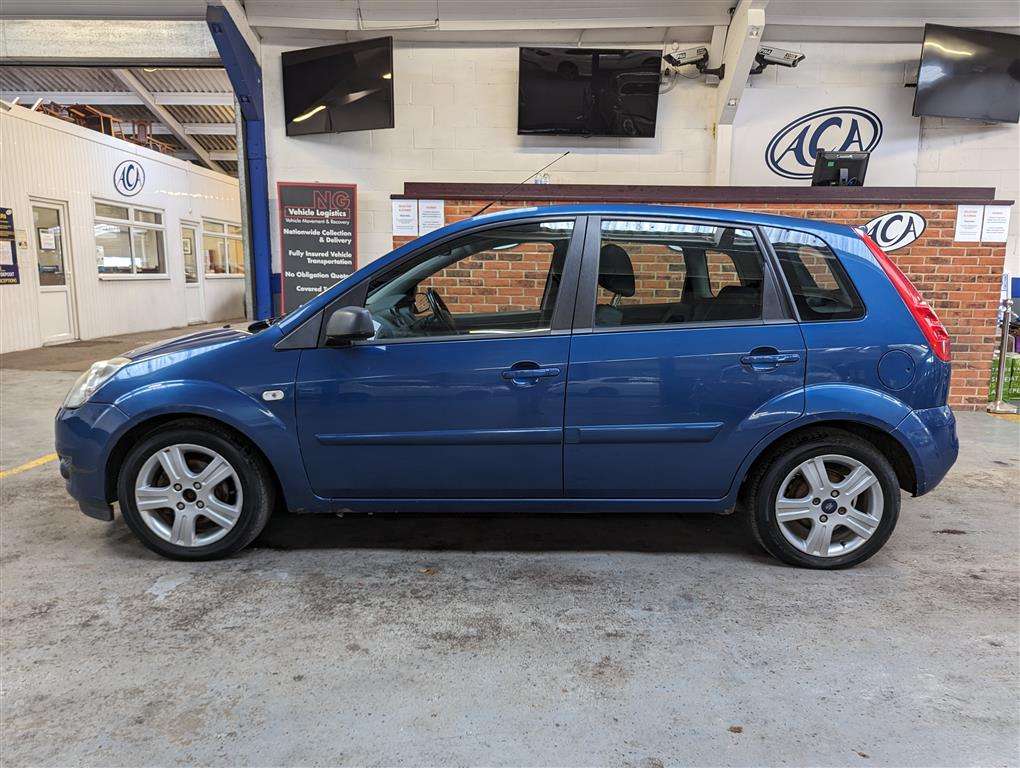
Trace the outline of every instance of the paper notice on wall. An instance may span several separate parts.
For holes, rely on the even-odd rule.
[[[56,250],[56,241],[54,233],[50,231],[42,229],[38,229],[40,248],[43,250]]]
[[[978,242],[981,238],[982,223],[984,212],[984,206],[978,205],[958,205],[957,210],[957,216],[954,240],[961,242]]]
[[[417,200],[398,199],[392,201],[392,235],[397,236],[417,236],[419,232],[419,208]]]
[[[424,235],[436,230],[445,226],[445,200],[420,200],[418,203],[418,226],[419,234]]]
[[[984,214],[980,240],[984,242],[1007,242],[1010,219],[1011,206],[990,205],[984,207]]]

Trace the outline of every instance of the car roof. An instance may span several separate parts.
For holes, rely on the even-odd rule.
[[[583,215],[653,216],[657,217],[686,218],[813,231],[847,235],[851,228],[846,225],[819,220],[755,212],[750,210],[669,205],[596,203],[523,207],[483,213],[446,226],[437,232],[442,232],[443,236],[467,229],[477,224],[530,218],[538,216]],[[424,239],[420,238],[417,242],[423,243]]]

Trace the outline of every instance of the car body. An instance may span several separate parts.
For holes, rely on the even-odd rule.
[[[131,489],[118,482],[138,442],[187,418],[191,430],[208,423],[223,439],[251,449],[279,505],[297,513],[491,510],[727,512],[741,505],[778,456],[831,433],[861,448],[818,483],[835,489],[841,470],[848,474],[870,445],[893,474],[880,503],[877,485],[869,493],[895,523],[899,488],[920,496],[936,486],[957,458],[955,420],[947,402],[951,366],[916,314],[884,255],[857,230],[841,225],[738,211],[634,205],[584,205],[521,209],[462,220],[398,248],[273,323],[195,333],[133,350],[83,403],[62,408],[56,418],[56,448],[68,490],[88,516],[112,520],[111,504]],[[779,537],[765,548],[785,559],[818,568],[854,564],[862,552],[824,553],[809,562],[783,551]],[[355,335],[330,336],[333,325]],[[214,547],[195,555],[223,554]]]

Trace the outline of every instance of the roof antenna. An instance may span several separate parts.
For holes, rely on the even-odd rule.
[[[502,202],[513,192],[521,186],[537,176],[571,152],[568,150],[545,166],[534,173],[505,192],[498,198],[489,202],[471,217],[476,217],[480,215],[494,204]]]

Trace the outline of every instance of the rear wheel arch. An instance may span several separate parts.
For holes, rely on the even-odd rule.
[[[238,442],[249,447],[260,457],[268,471],[275,490],[277,502],[282,508],[286,509],[286,500],[283,486],[272,463],[259,445],[241,430],[226,422],[209,416],[182,412],[155,415],[135,425],[122,434],[111,450],[107,459],[105,471],[105,492],[107,501],[112,502],[117,500],[118,479],[126,456],[132,447],[151,433],[173,426],[188,426],[198,428],[211,428],[225,433]]]
[[[751,481],[774,459],[785,451],[820,434],[847,433],[867,441],[883,454],[895,471],[900,488],[912,494],[917,492],[917,474],[913,459],[905,446],[890,432],[866,422],[843,419],[828,419],[809,423],[795,428],[773,438],[761,448],[743,474],[737,500],[744,502]]]

